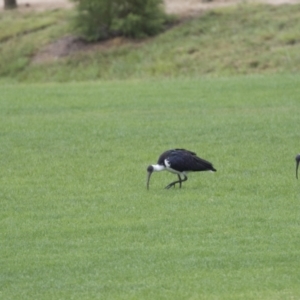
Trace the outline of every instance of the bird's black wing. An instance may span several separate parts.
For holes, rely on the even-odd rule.
[[[161,165],[165,165],[164,164],[165,159],[169,157],[173,150],[168,150],[164,152],[160,155],[160,156],[157,162],[157,164]]]
[[[209,170],[216,171],[210,162],[207,161],[201,158],[200,158],[188,151],[183,151],[179,150],[179,151],[170,152],[168,157],[166,158],[169,163],[171,168],[175,170],[180,172],[187,171],[204,171]]]
[[[173,151],[182,151],[187,153],[191,155],[196,155],[194,156],[198,155],[194,152],[189,150],[183,149],[176,149]]]
[[[159,158],[157,162],[158,164],[163,165],[164,165],[164,163],[165,159],[171,156],[179,156],[183,154],[183,155],[185,154],[189,155],[196,156],[196,153],[185,149],[181,149],[178,148],[174,149],[168,150],[162,153]]]

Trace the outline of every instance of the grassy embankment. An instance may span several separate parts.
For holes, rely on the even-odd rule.
[[[30,82],[43,81],[97,80],[149,78],[158,77],[190,77],[207,75],[222,76],[242,74],[283,72],[281,73],[300,72],[300,38],[299,34],[300,22],[300,5],[273,6],[263,5],[250,5],[246,3],[234,7],[224,8],[206,12],[202,16],[185,22],[163,33],[157,37],[136,42],[120,39],[100,44],[96,51],[82,52],[45,64],[32,64],[31,59],[41,48],[51,42],[71,33],[70,20],[73,12],[67,10],[39,13],[29,13],[7,12],[0,14],[0,77],[4,80],[14,80]]]

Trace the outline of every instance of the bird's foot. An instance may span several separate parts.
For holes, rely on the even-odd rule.
[[[175,189],[175,185],[179,182],[173,182],[171,183],[165,187],[165,189],[169,189],[173,186]],[[181,183],[179,187],[181,188]]]
[[[175,189],[175,184],[173,183],[170,184],[165,187],[165,189],[169,189],[173,186]]]

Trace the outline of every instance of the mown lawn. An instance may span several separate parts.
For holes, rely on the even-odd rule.
[[[296,299],[300,297],[300,212],[300,182],[295,179],[295,155],[299,152],[300,76],[254,76],[212,79],[109,82],[105,83],[6,85],[0,86],[0,196],[1,200],[0,295],[2,299],[263,299]],[[146,188],[146,167],[155,162],[162,151],[175,147],[184,147],[213,162],[218,173],[193,173],[180,189],[163,189],[175,176],[164,172],[153,174],[149,192]]]

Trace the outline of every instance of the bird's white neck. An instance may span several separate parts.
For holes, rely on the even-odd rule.
[[[161,171],[162,171],[166,169],[164,165],[155,164],[157,165],[152,165],[153,169],[153,171],[158,171],[156,172]]]

